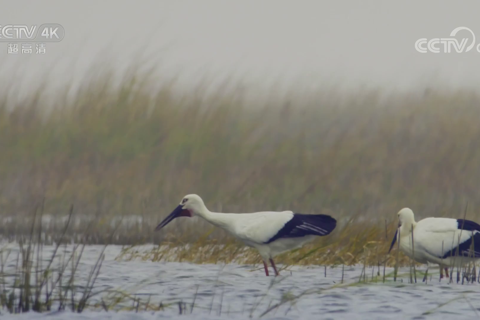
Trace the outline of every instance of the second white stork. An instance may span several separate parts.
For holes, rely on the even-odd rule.
[[[398,240],[400,250],[408,256],[417,262],[427,264],[431,263],[439,265],[442,279],[444,268],[448,278],[448,266],[460,266],[466,263],[474,261],[480,258],[480,225],[472,221],[462,219],[442,218],[426,218],[418,222],[415,221],[413,211],[408,208],[404,208],[398,212],[399,226],[392,241],[389,252],[391,251],[396,241]]]
[[[156,231],[164,227],[175,218],[184,216],[188,217],[199,216],[212,224],[225,230],[232,235],[241,240],[247,245],[257,249],[263,260],[266,276],[269,276],[267,262],[270,262],[275,272],[275,276],[279,275],[278,271],[273,260],[276,255],[302,246],[306,243],[312,240],[317,236],[324,236],[329,234],[336,228],[336,220],[330,216],[321,214],[312,215],[295,213],[291,211],[274,212],[272,211],[238,214],[232,213],[222,213],[212,212],[208,210],[203,201],[198,195],[192,194],[185,196],[177,207],[156,227]]]

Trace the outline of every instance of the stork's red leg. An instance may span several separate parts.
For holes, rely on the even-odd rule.
[[[445,268],[446,276],[448,279],[449,277],[449,273],[448,268]]]
[[[279,274],[279,272],[278,272],[274,262],[273,259],[270,259],[270,263],[271,263],[273,268],[275,272],[275,275],[278,276]]]
[[[267,264],[266,264],[264,260],[263,262],[266,276],[269,276],[269,273]]]
[[[440,278],[441,280],[444,276],[443,273],[443,269],[440,265]]]

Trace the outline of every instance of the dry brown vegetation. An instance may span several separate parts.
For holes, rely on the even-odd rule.
[[[424,94],[388,94],[373,91],[345,93],[333,90],[322,90],[304,95],[292,93],[265,101],[245,97],[234,90],[205,95],[202,87],[187,94],[175,94],[168,85],[152,91],[149,78],[132,73],[117,88],[109,76],[93,79],[69,100],[68,84],[52,99],[44,99],[38,91],[12,106],[5,90],[0,96],[0,235],[11,238],[28,235],[35,206],[44,201],[42,228],[46,242],[61,232],[71,205],[75,207],[70,235],[91,243],[119,243],[123,244],[160,243],[176,246],[190,243],[197,251],[190,250],[190,261],[206,262],[220,259],[200,250],[214,244],[227,244],[233,251],[224,251],[225,260],[239,250],[239,245],[222,232],[205,223],[184,218],[171,223],[162,233],[153,234],[154,227],[188,193],[198,193],[212,211],[243,212],[266,210],[292,210],[296,212],[330,214],[339,220],[338,228],[331,236],[323,238],[305,248],[279,258],[280,263],[362,263],[366,256],[373,265],[382,260],[392,236],[396,214],[401,207],[410,206],[417,214],[417,219],[428,216],[462,217],[465,203],[469,203],[468,219],[480,220],[478,212],[480,173],[480,96],[470,92],[429,91]],[[109,236],[116,227],[119,231],[113,240]],[[204,252],[196,257],[193,252]]]

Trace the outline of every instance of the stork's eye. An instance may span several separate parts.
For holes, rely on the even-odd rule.
[[[185,198],[182,200],[182,204],[185,204],[188,200],[189,199]]]

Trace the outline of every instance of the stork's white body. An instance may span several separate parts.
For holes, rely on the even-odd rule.
[[[474,222],[466,220],[446,218],[427,218],[415,223],[412,210],[405,208],[399,212],[399,216],[401,225],[397,231],[396,236],[401,251],[414,260],[420,263],[431,264],[437,264],[442,268],[446,268],[450,266],[460,266],[480,258],[480,226]]]
[[[197,215],[216,226],[225,230],[233,236],[245,243],[248,246],[256,248],[265,262],[279,254],[302,246],[306,243],[314,239],[315,235],[307,235],[302,237],[288,238],[280,238],[272,242],[268,243],[289,221],[293,219],[294,215],[293,211],[285,211],[279,212],[269,211],[250,213],[219,213],[207,211],[197,212]]]
[[[312,240],[317,236],[326,236],[336,228],[336,220],[329,216],[320,214],[314,215],[308,215],[295,213],[291,211],[285,211],[279,212],[269,211],[250,213],[218,213],[209,211],[204,204],[202,199],[197,195],[187,195],[175,210],[160,223],[156,230],[159,230],[165,226],[174,219],[180,216],[192,216],[197,215],[216,226],[223,229],[249,246],[256,248],[259,252],[264,262],[265,272],[268,277],[267,263],[269,260],[278,276],[278,272],[272,259],[280,253],[301,247],[306,243]]]
[[[434,263],[445,266],[449,266],[455,263],[463,263],[477,259],[474,254],[472,258],[455,256],[451,250],[456,250],[458,245],[466,242],[472,239],[473,235],[479,233],[479,231],[473,231],[458,229],[457,224],[457,219],[441,218],[427,218],[418,222],[413,230],[413,247],[411,233],[406,230],[402,230],[399,234],[400,248],[406,255],[421,263]],[[452,252],[453,254],[443,258],[448,252]],[[477,249],[480,253],[480,248]]]

